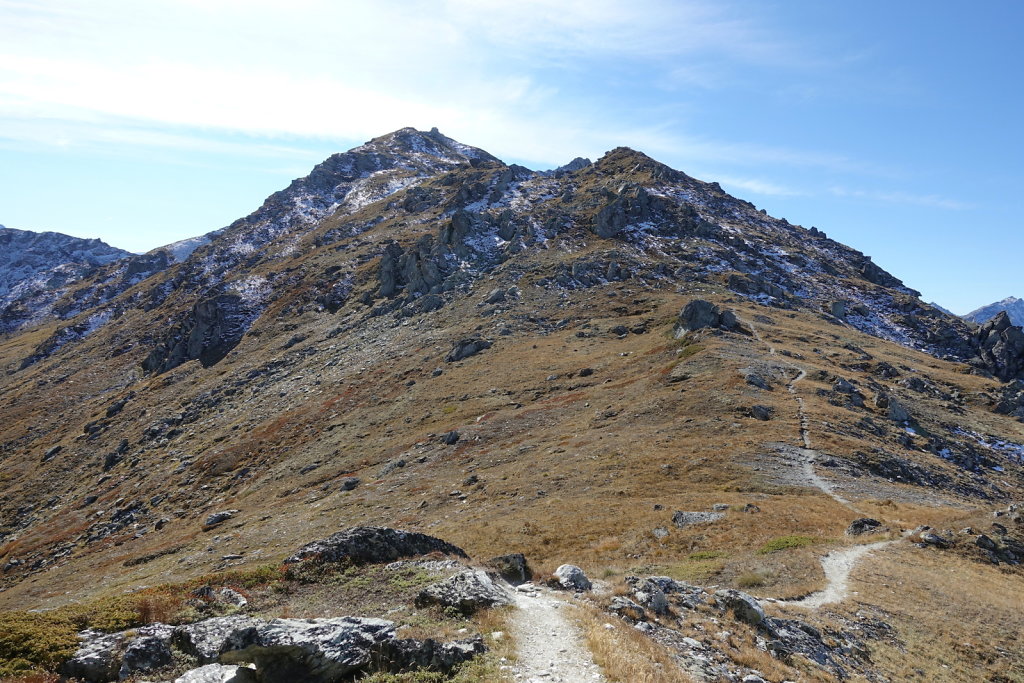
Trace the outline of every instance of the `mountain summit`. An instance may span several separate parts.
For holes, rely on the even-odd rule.
[[[964,319],[981,324],[991,319],[1000,312],[1005,311],[1014,325],[1024,325],[1024,300],[1012,296],[1000,301],[978,308],[963,316]]]
[[[107,666],[96,679],[116,678],[150,644],[169,662],[257,663],[257,673],[299,665],[265,660],[292,631],[379,634],[396,650],[426,661],[498,647],[495,636],[464,643],[393,642],[395,622],[429,634],[485,631],[485,621],[465,613],[513,599],[485,570],[459,568],[469,555],[510,577],[586,591],[595,572],[613,585],[610,595],[594,598],[594,632],[623,654],[637,647],[704,680],[831,678],[970,680],[1021,670],[1019,585],[1024,543],[1024,334],[1003,315],[979,327],[940,311],[862,252],[787,221],[628,147],[537,173],[432,132],[403,129],[327,159],[236,222],[195,239],[107,263],[68,287],[31,323],[0,336],[0,453],[0,635],[0,666],[78,667],[101,645]],[[556,607],[525,585],[516,604]],[[495,668],[478,680],[500,680],[500,655],[490,654]],[[53,650],[35,648],[40,632],[57,641]],[[226,635],[213,646],[195,644],[216,630]]]

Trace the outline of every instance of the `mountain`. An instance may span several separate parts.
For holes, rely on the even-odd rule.
[[[0,332],[6,332],[42,319],[49,315],[54,302],[66,293],[70,286],[95,271],[98,267],[129,256],[129,252],[112,247],[97,239],[81,239],[54,232],[37,233],[0,227]]]
[[[349,603],[330,597],[333,589],[422,633],[485,626],[386,602],[385,566],[372,575],[279,569],[299,548],[349,527],[384,526],[437,536],[477,559],[523,552],[539,578],[563,564],[579,565],[627,603],[596,597],[594,605],[646,625],[650,647],[708,680],[760,671],[773,681],[804,676],[953,680],[1019,671],[1020,507],[1024,474],[1024,334],[1003,316],[978,327],[938,310],[860,251],[786,221],[627,147],[543,173],[510,164],[437,133],[403,129],[331,157],[239,221],[192,241],[101,266],[69,288],[34,325],[0,336],[0,455],[0,610],[0,632],[35,621],[38,609],[80,610],[51,627],[64,635],[101,622],[112,600],[138,600],[117,628],[194,620],[217,612],[201,587],[250,591],[253,614],[338,617]],[[688,594],[677,581],[749,591],[764,600],[768,616],[711,590]],[[607,616],[594,616],[596,639],[619,637],[602,626]],[[605,651],[641,647],[632,639]]]
[[[979,308],[963,316],[964,319],[978,323],[983,323],[993,318],[1000,312],[1005,311],[1014,325],[1024,325],[1024,300],[1012,296],[1003,300]]]

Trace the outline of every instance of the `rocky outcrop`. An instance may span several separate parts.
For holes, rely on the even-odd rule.
[[[486,650],[480,637],[451,642],[395,638],[395,623],[381,619],[350,617],[315,619],[277,619],[266,621],[245,616],[212,619],[176,628],[162,624],[152,624],[132,631],[110,634],[87,631],[80,633],[81,645],[73,658],[65,662],[61,670],[64,675],[90,683],[137,677],[171,665],[181,657],[193,657],[205,665],[178,678],[175,683],[288,683],[292,681],[332,682],[371,672],[395,672],[422,669],[445,673]]]
[[[445,357],[445,362],[457,362],[463,360],[491,347],[493,343],[488,340],[474,337],[460,340]]]
[[[864,534],[875,533],[883,529],[880,521],[870,518],[860,518],[852,522],[848,527],[846,531],[847,535],[855,536]]]
[[[736,316],[730,311],[721,311],[718,306],[708,301],[700,299],[693,299],[679,313],[675,329],[675,334],[677,338],[682,336],[686,333],[702,329],[715,328],[734,331],[738,331],[740,327]]]
[[[714,593],[718,606],[725,610],[732,611],[738,620],[756,626],[765,621],[766,616],[764,610],[756,599],[744,592],[733,589],[722,589]]]
[[[389,621],[369,618],[343,617],[339,618],[309,620],[295,619],[277,619],[263,624],[254,629],[244,646],[222,652],[218,661],[228,664],[254,663],[260,679],[266,681],[335,681],[367,667],[382,643],[395,639],[395,624]]]
[[[74,656],[63,664],[60,671],[63,675],[88,681],[106,681],[116,679],[120,670],[120,660],[126,638],[124,633],[106,634],[90,630],[86,630],[78,634],[80,645]]]
[[[322,562],[349,562],[355,564],[380,563],[390,562],[400,559],[436,553],[468,558],[467,554],[460,548],[438,538],[421,533],[402,531],[384,527],[354,527],[302,547],[284,561],[288,563],[295,563],[307,560]]]
[[[209,664],[190,671],[175,679],[173,683],[258,683],[255,671],[252,667],[216,664]]]
[[[142,367],[145,371],[158,374],[174,368],[190,360],[199,360],[203,367],[210,367],[225,357],[240,341],[259,312],[237,293],[216,294],[198,302],[177,325],[173,327],[142,362]]]
[[[497,571],[500,577],[507,582],[513,585],[518,585],[526,583],[530,581],[532,577],[532,572],[524,555],[520,553],[514,553],[496,557],[488,560],[487,565]]]
[[[466,615],[473,614],[480,609],[511,604],[513,596],[508,589],[496,582],[484,570],[466,569],[437,584],[428,587],[419,593],[416,600],[417,607],[434,604],[454,609]]]
[[[643,186],[630,184],[619,188],[618,192],[606,192],[606,202],[598,211],[593,220],[592,229],[597,236],[604,238],[613,237],[622,231],[626,226],[651,220],[662,207],[662,203],[660,199],[649,194]]]
[[[183,652],[198,659],[200,663],[216,662],[221,652],[240,648],[252,640],[254,631],[263,622],[243,614],[224,617],[216,617],[192,624],[176,627],[172,637],[174,645]]]
[[[979,350],[977,360],[981,366],[1002,381],[1008,381],[1021,376],[1024,371],[1024,330],[1020,327],[1013,325],[1006,311],[1002,311],[979,328],[975,335],[975,340]]]

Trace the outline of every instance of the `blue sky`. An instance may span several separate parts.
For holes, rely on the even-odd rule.
[[[340,2],[324,0],[0,0],[0,223],[9,227],[63,232],[141,251],[228,225],[328,155],[403,126],[431,128],[531,168],[548,168],[626,144],[699,178],[718,181],[729,191],[797,224],[813,226],[864,252],[930,299],[959,312],[1024,291],[1020,268],[1024,239],[1021,221],[1024,2],[877,1],[569,0],[560,2],[468,0]]]

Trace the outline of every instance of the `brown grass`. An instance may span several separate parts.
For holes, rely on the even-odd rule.
[[[583,630],[587,644],[594,656],[596,662],[610,680],[626,683],[692,683],[695,679],[680,668],[672,658],[668,650],[630,626],[590,606],[583,606],[576,609],[575,613]]]

